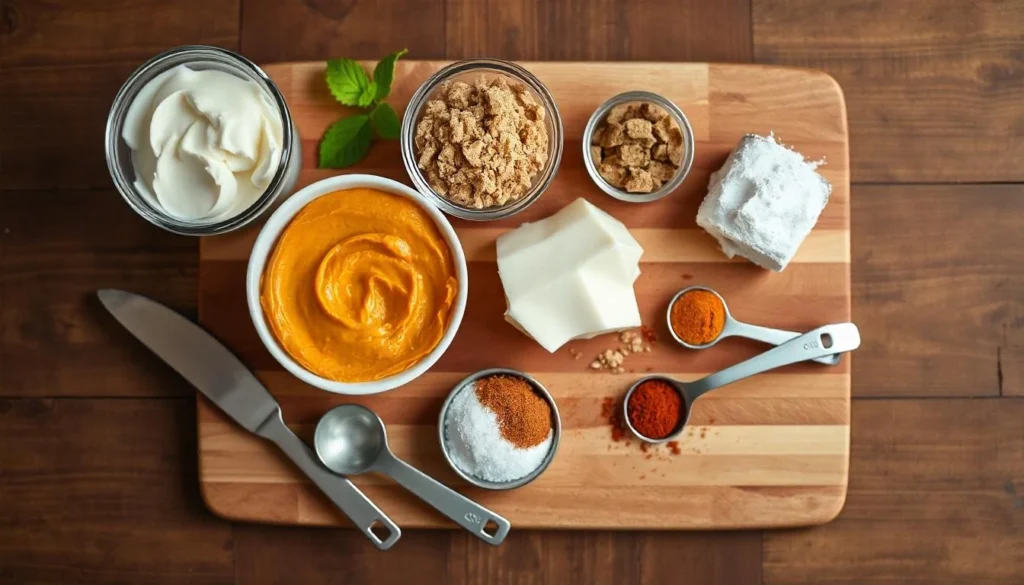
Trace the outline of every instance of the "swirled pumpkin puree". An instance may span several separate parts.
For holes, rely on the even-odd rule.
[[[261,286],[261,304],[274,335],[288,354],[305,368],[325,378],[343,382],[372,381],[399,373],[413,366],[437,346],[448,326],[458,286],[449,246],[429,215],[406,197],[369,189],[353,189],[331,193],[313,200],[294,217],[279,238],[264,273]]]

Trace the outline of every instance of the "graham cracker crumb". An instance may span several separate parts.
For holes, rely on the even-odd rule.
[[[532,185],[532,180],[548,161],[548,138],[544,122],[547,112],[524,87],[501,76],[488,80],[482,77],[471,85],[461,81],[443,83],[438,98],[426,103],[423,117],[417,125],[414,139],[418,164],[430,186],[440,195],[462,206],[478,209],[505,205],[523,197]]]

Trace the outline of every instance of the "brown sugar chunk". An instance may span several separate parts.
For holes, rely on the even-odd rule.
[[[668,181],[673,178],[677,169],[670,165],[663,162],[655,161],[650,161],[647,169],[656,180],[662,182]]]
[[[620,124],[627,118],[627,114],[629,111],[629,104],[620,104],[611,108],[608,113],[605,120],[607,124],[611,125],[614,124]]]
[[[634,118],[626,121],[624,125],[625,131],[627,136],[632,139],[653,138],[652,124],[648,120],[640,118]]]
[[[590,146],[590,155],[594,165],[600,165],[603,157],[602,154],[602,148],[599,146]]]
[[[649,193],[654,190],[654,181],[650,174],[647,170],[639,168],[629,168],[629,176],[625,183],[625,189],[631,193]]]
[[[653,125],[653,132],[656,138],[659,142],[668,143],[670,138],[669,135],[672,122],[671,118],[665,117]]]
[[[649,150],[639,143],[631,142],[621,146],[619,149],[619,154],[623,163],[629,167],[646,167],[650,160]]]
[[[668,149],[667,144],[661,143],[656,143],[651,150],[652,159],[659,161],[668,161]]]
[[[643,103],[640,107],[640,114],[647,120],[651,122],[657,122],[668,116],[667,112],[659,106],[651,103]]]
[[[611,148],[619,146],[624,143],[626,136],[623,126],[617,123],[610,123],[603,134],[602,145],[605,148]]]

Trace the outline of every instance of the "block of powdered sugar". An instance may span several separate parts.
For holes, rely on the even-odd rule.
[[[781,272],[793,258],[801,244],[814,226],[831,193],[831,185],[815,170],[823,163],[806,161],[801,154],[777,142],[774,136],[747,135],[741,139],[722,167],[710,177],[708,193],[698,211],[697,223],[717,239],[726,257],[741,256],[766,269]]]

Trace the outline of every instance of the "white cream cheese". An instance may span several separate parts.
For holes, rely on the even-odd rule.
[[[724,254],[729,258],[739,255],[766,269],[782,271],[794,257],[801,244],[813,228],[829,198],[832,186],[815,170],[823,163],[806,161],[803,155],[778,143],[773,135],[767,136],[748,135],[742,138],[723,166],[711,175],[707,195],[698,211],[697,224],[716,238]]]
[[[499,274],[509,304],[505,319],[533,338],[552,353],[567,341],[640,326],[641,322],[633,285],[640,273],[638,265],[643,250],[622,223],[581,198],[546,219],[526,224],[497,238],[497,259]]]
[[[251,206],[263,193],[276,173],[282,153],[283,125],[279,111],[267,95],[256,83],[216,70],[195,71],[182,64],[159,75],[145,85],[129,106],[121,137],[131,149],[136,189],[154,205],[179,220],[193,222],[214,222],[231,218]]]

